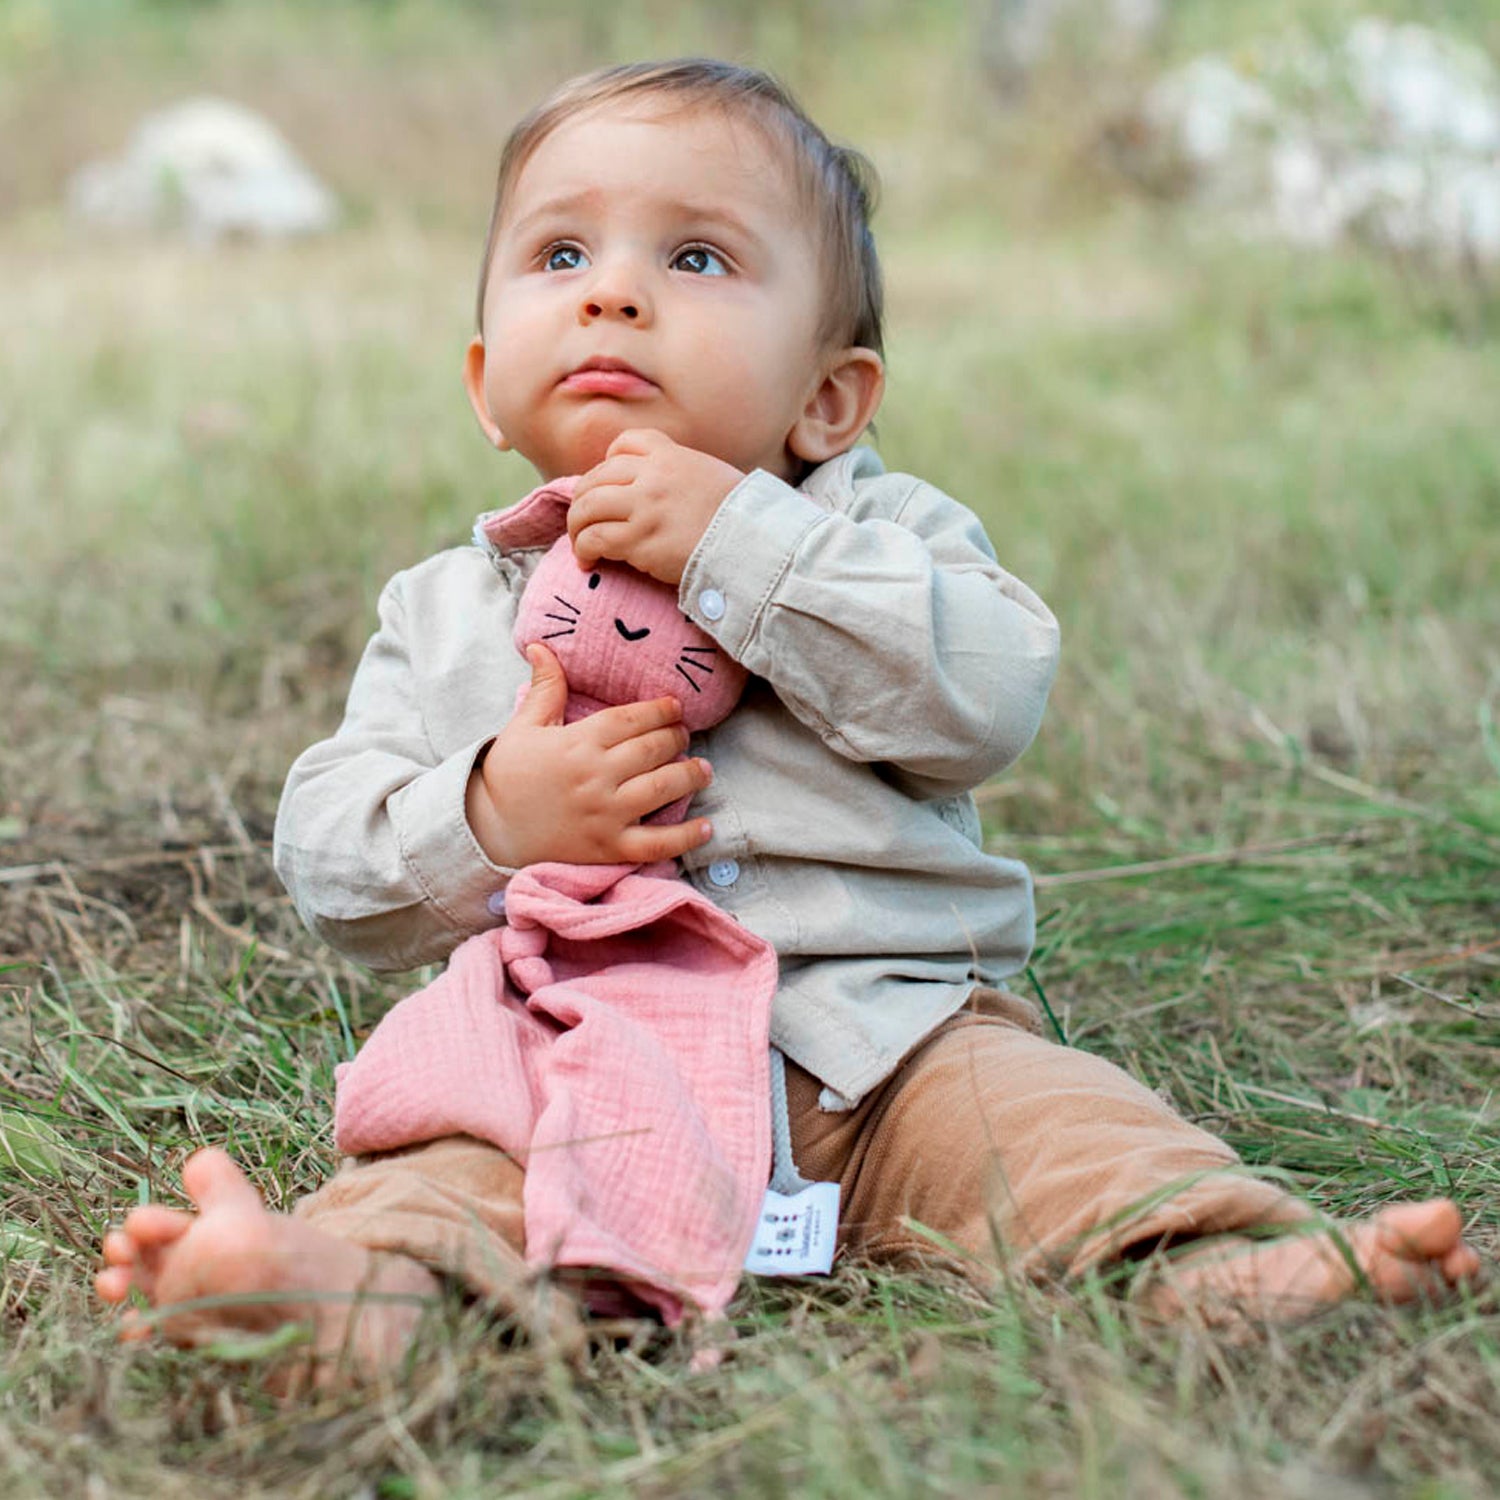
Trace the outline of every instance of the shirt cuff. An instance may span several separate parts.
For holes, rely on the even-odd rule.
[[[809,497],[766,471],[754,470],[738,483],[725,498],[688,560],[679,587],[679,608],[737,660],[756,670],[746,656],[763,611],[808,532],[827,518],[828,513]]]
[[[488,736],[417,777],[391,796],[388,806],[401,855],[428,900],[462,933],[471,934],[496,926],[504,901],[490,902],[506,885],[515,868],[495,864],[484,852],[467,821],[466,798],[470,774],[493,736]]]

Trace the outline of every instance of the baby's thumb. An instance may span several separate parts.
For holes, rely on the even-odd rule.
[[[563,722],[568,686],[564,670],[554,654],[544,646],[534,643],[526,648],[526,657],[532,668],[531,682],[516,715],[534,724],[553,724]]]

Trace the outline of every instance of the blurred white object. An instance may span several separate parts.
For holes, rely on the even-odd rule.
[[[283,237],[331,229],[338,219],[337,201],[299,159],[276,129],[252,111],[222,99],[206,97],[189,100],[143,118],[121,157],[85,165],[69,182],[69,205],[74,214],[90,223],[114,229],[178,231],[195,242],[210,243],[229,237]]]
[[[1153,132],[1169,145],[1172,155],[1195,182],[1208,183],[1218,173],[1228,170],[1247,141],[1263,138],[1275,122],[1277,105],[1267,90],[1218,57],[1204,55],[1167,77],[1153,90],[1147,102]]]
[[[1158,35],[1163,17],[1163,0],[985,0],[980,21],[979,51],[985,71],[1004,95],[1022,94],[1032,73],[1046,60],[1066,26],[1086,31],[1094,40],[1115,51],[1128,53],[1140,50]]]
[[[1160,80],[1116,136],[1126,167],[1156,190],[1185,194],[1236,212],[1243,222],[1294,241],[1321,246],[1350,236],[1404,251],[1484,262],[1500,262],[1500,72],[1481,50],[1425,27],[1366,18],[1353,24],[1339,44],[1322,50],[1273,48],[1236,62],[1204,56]]]
[[[1500,151],[1500,77],[1488,56],[1479,49],[1418,25],[1395,25],[1368,17],[1352,26],[1343,45],[1347,77],[1355,95],[1393,144],[1411,147],[1425,146],[1477,154]]]

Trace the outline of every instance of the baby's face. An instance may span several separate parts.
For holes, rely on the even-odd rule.
[[[822,378],[821,277],[818,247],[789,164],[755,124],[713,109],[685,109],[649,99],[607,106],[566,121],[540,143],[513,185],[491,264],[484,302],[484,400],[502,435],[548,479],[589,470],[621,431],[647,426],[747,471],[759,467],[787,477],[798,467],[787,437]]]

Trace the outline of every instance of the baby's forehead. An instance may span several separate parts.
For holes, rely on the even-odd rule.
[[[699,99],[670,94],[641,93],[622,98],[602,100],[584,106],[559,124],[558,129],[573,121],[649,125],[669,135],[695,142],[702,141],[707,130],[713,133],[713,144],[744,155],[748,161],[768,157],[790,172],[794,165],[794,145],[766,114],[748,102],[711,98]]]
[[[604,194],[622,186],[611,173],[607,155],[572,150],[579,138],[602,138],[615,131],[640,139],[642,152],[679,154],[690,165],[701,169],[711,186],[728,195],[741,186],[754,187],[756,198],[789,226],[806,226],[808,205],[797,146],[791,136],[753,106],[712,99],[700,100],[650,93],[592,102],[560,120],[534,142],[511,183],[502,221],[515,221],[521,204],[558,190],[559,161],[566,159],[566,170]],[[690,198],[693,192],[684,185],[684,196]]]

